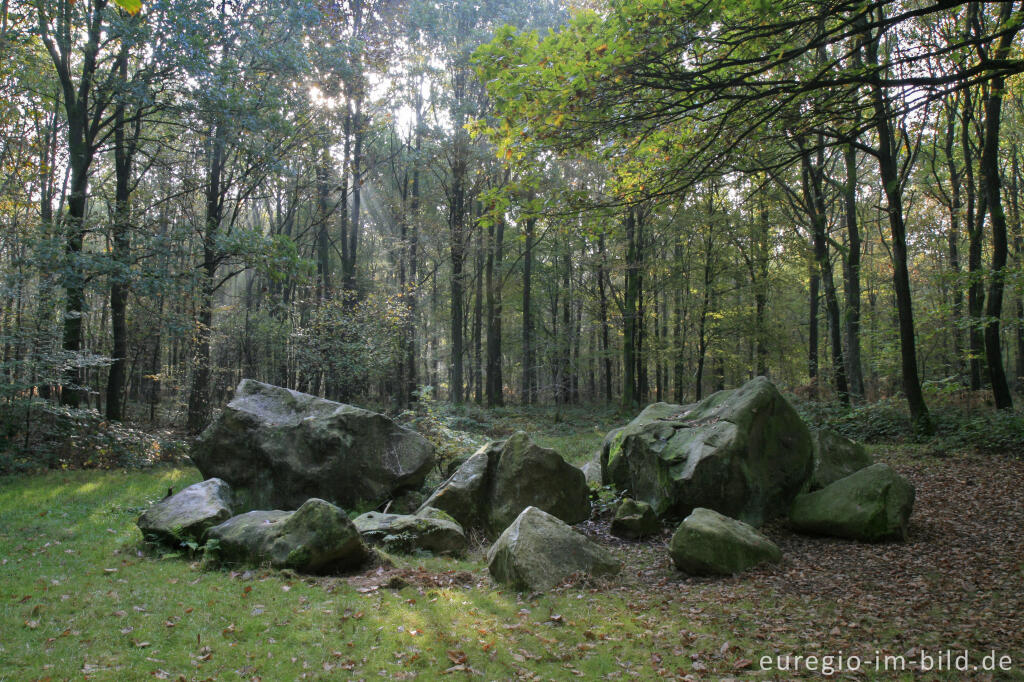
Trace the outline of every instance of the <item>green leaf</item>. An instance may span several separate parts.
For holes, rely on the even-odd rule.
[[[114,0],[116,5],[131,15],[137,14],[142,9],[142,0]]]

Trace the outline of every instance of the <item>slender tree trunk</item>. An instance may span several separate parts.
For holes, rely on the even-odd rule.
[[[1004,91],[1005,78],[1000,72],[990,82],[984,103],[985,121],[984,143],[980,163],[980,168],[993,235],[991,269],[986,311],[987,322],[984,331],[985,348],[994,401],[997,409],[1010,410],[1013,406],[1012,397],[1005,373],[1002,356],[1000,328],[1005,285],[1005,270],[1008,254],[1007,226],[1002,201],[999,156],[1001,114]],[[1003,3],[1000,8],[1000,26],[1008,27],[999,40],[995,54],[996,60],[1004,60],[1009,57],[1014,37],[1020,31],[1020,22],[1011,25],[1010,21],[1014,7],[1013,3]]]
[[[485,257],[482,242],[482,229],[479,224],[479,220],[475,220],[475,226],[476,264],[474,302],[471,334],[473,350],[469,384],[474,387],[476,404],[483,404],[484,394],[482,344],[483,330],[484,268]]]
[[[874,123],[878,136],[878,152],[879,170],[887,203],[886,208],[890,225],[894,273],[894,287],[898,309],[903,386],[912,420],[918,433],[931,434],[933,430],[931,419],[923,394],[918,373],[915,332],[909,273],[907,263],[907,243],[902,201],[902,188],[896,156],[897,152],[896,140],[891,121],[891,111],[876,70],[869,78],[871,99],[875,118]],[[869,37],[866,43],[867,64],[876,69],[879,65],[877,40]]]
[[[502,300],[501,293],[504,219],[498,219],[496,227],[493,222],[488,225],[488,239],[489,245],[486,268],[487,324],[487,340],[486,373],[487,380],[486,401],[488,407],[498,407],[504,405],[501,354],[502,328]]]
[[[965,351],[963,337],[963,318],[964,300],[961,282],[960,241],[962,202],[962,170],[957,167],[955,153],[956,129],[956,118],[958,114],[955,109],[955,105],[949,105],[947,109],[947,129],[945,139],[945,154],[950,183],[949,209],[950,217],[950,227],[947,237],[947,244],[952,280],[952,336],[955,372],[962,375]]]
[[[674,261],[676,269],[682,272],[683,281],[677,283],[674,289],[673,312],[673,341],[672,356],[674,360],[673,373],[674,384],[673,389],[674,400],[678,403],[684,403],[684,386],[685,368],[684,353],[686,348],[684,331],[686,314],[684,306],[684,290],[688,295],[689,287],[689,279],[687,271],[683,264],[683,252],[682,245],[677,243],[674,248]]]
[[[130,253],[130,181],[133,151],[133,143],[126,138],[125,104],[122,100],[115,108],[114,138],[115,176],[115,213],[112,225],[112,258],[115,270],[111,277],[110,292],[112,347],[106,394],[106,415],[109,420],[118,421],[123,418],[123,404],[125,381],[125,368],[128,350],[127,306],[129,285]],[[118,60],[118,70],[121,81],[127,83],[127,47],[122,47]]]
[[[636,372],[637,361],[636,355],[637,315],[639,293],[639,268],[636,238],[636,210],[631,207],[627,212],[624,224],[626,236],[626,265],[623,315],[624,325],[623,352],[623,381],[622,404],[625,408],[634,409],[638,403]]]
[[[522,294],[522,311],[523,315],[522,334],[523,358],[521,400],[521,404],[531,404],[535,401],[536,385],[534,347],[534,329],[532,303],[532,279],[534,231],[536,219],[532,217],[525,219],[524,239]]]
[[[603,362],[602,380],[604,399],[607,404],[612,402],[612,385],[613,373],[609,334],[608,303],[606,289],[607,267],[606,262],[607,256],[604,233],[600,232],[598,240],[599,259],[597,276],[599,297],[599,320],[601,327],[601,355]]]
[[[317,206],[317,269],[318,299],[322,301],[330,297],[331,291],[330,252],[329,231],[329,217],[331,213],[329,202],[331,167],[331,159],[328,145],[325,141],[320,160],[316,170]]]
[[[846,336],[846,359],[850,384],[850,396],[854,402],[862,402],[865,397],[865,391],[861,355],[860,327],[861,323],[861,290],[860,277],[861,241],[857,216],[857,184],[858,180],[856,150],[853,144],[845,145],[846,183],[844,188],[845,212],[848,244],[845,262]]]
[[[966,191],[966,219],[968,230],[968,312],[969,322],[968,339],[970,355],[969,359],[970,387],[972,391],[982,390],[982,361],[984,353],[984,345],[981,319],[984,308],[984,285],[982,277],[983,234],[984,218],[986,211],[986,198],[983,193],[979,198],[974,173],[974,162],[970,130],[974,115],[974,105],[970,90],[965,90],[964,95],[964,104],[961,125],[961,133]]]
[[[190,433],[197,433],[205,427],[209,417],[210,382],[211,376],[211,341],[215,280],[219,263],[219,255],[214,244],[222,220],[222,194],[221,187],[223,168],[225,137],[222,125],[215,125],[209,137],[212,141],[206,192],[205,226],[203,244],[202,279],[200,283],[194,339],[193,375],[188,404],[187,419],[187,428]]]

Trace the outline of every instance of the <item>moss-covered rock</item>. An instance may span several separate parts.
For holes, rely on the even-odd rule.
[[[365,541],[372,545],[378,545],[386,551],[394,553],[411,553],[417,550],[427,551],[437,554],[462,554],[466,549],[467,541],[462,527],[444,512],[433,508],[427,508],[422,513],[415,515],[384,514],[376,512],[368,512],[354,519],[353,523]]]
[[[650,505],[645,502],[626,497],[620,502],[610,525],[610,532],[614,535],[628,539],[637,539],[657,534],[661,531],[661,525],[659,520]]]
[[[906,538],[916,491],[911,484],[885,464],[878,463],[859,470],[816,491],[798,496],[793,504],[790,517],[793,527],[801,532],[874,542],[888,540],[902,540]]]
[[[422,507],[434,507],[449,513],[465,528],[479,528],[494,538],[513,521],[524,508],[533,505],[569,523],[577,523],[590,517],[589,490],[582,472],[567,462],[554,450],[537,445],[524,432],[518,432],[506,440],[489,443],[481,448],[429,497]]]
[[[872,461],[864,446],[849,439],[829,429],[812,430],[813,460],[812,471],[805,487],[807,491],[815,491],[870,465]]]
[[[694,575],[730,575],[739,573],[764,562],[778,562],[782,554],[776,545],[750,525],[705,508],[697,508],[679,525],[670,542],[670,554],[676,566],[681,570]]]
[[[245,379],[236,387],[235,397],[204,432],[190,454],[203,476],[217,476],[230,483],[236,494],[237,509],[295,508],[315,496],[349,508],[363,502],[379,503],[401,491],[421,486],[433,463],[433,447],[425,438],[377,413],[283,388]]]
[[[223,561],[256,564],[268,563],[275,568],[289,568],[300,572],[315,573],[356,568],[369,558],[369,552],[363,543],[359,532],[343,510],[321,499],[311,498],[295,511],[251,511],[234,517],[207,530],[206,540],[216,540],[220,557]]]
[[[760,376],[737,389],[716,393],[696,405],[678,406],[661,403],[649,406],[632,422],[614,433],[607,441],[609,478],[618,489],[650,504],[659,517],[680,518],[702,506],[756,525],[773,516],[785,514],[811,472],[812,450],[810,431],[789,403],[768,380]]]
[[[609,552],[577,532],[557,518],[531,505],[523,510],[492,546],[487,555],[489,571],[496,582],[521,591],[539,592],[549,589],[576,573],[598,576],[613,575],[621,569],[621,563]]]
[[[212,478],[187,487],[175,494],[156,503],[140,516],[137,523],[144,537],[174,545],[184,540],[200,540],[203,534],[209,527],[219,524],[232,516],[232,492],[230,486],[220,478]]]

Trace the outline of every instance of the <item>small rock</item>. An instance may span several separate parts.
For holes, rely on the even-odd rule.
[[[637,501],[627,497],[622,500],[618,506],[610,527],[610,532],[614,535],[628,539],[637,539],[656,534],[661,530],[660,522],[650,505],[642,501]]]
[[[381,546],[385,551],[399,553],[411,553],[417,550],[429,551],[436,554],[460,554],[465,551],[467,540],[461,526],[445,513],[433,508],[427,508],[423,513],[416,515],[383,514],[376,512],[368,512],[354,519],[353,523],[366,542]]]
[[[265,562],[278,569],[291,569],[306,573],[318,573],[330,570],[354,568],[370,557],[358,531],[343,510],[321,499],[313,498],[308,500],[296,511],[253,511],[236,516],[207,530],[207,538],[218,540],[220,556],[226,561],[236,561],[258,564]]]
[[[676,566],[681,570],[694,575],[733,575],[764,562],[778,562],[782,557],[778,547],[750,525],[705,508],[697,508],[681,523],[670,541],[670,554]]]
[[[160,541],[175,545],[184,540],[199,540],[207,529],[224,521],[231,517],[232,492],[230,486],[220,478],[212,478],[187,487],[176,494],[169,496],[154,504],[138,518],[137,525],[145,537],[151,537]]]
[[[853,539],[871,542],[906,539],[915,493],[913,486],[885,464],[879,463],[859,470],[817,491],[798,496],[794,502],[790,516],[791,523],[796,530],[807,533]]]
[[[526,508],[500,536],[488,552],[488,568],[495,581],[521,591],[536,592],[544,591],[560,583],[575,573],[582,573],[593,576],[613,575],[621,569],[621,563],[605,549],[578,533],[559,519],[535,507]]]

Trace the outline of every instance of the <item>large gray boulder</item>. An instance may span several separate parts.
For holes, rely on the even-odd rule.
[[[670,542],[670,554],[676,566],[681,570],[694,575],[730,575],[738,573],[764,562],[779,562],[782,554],[776,545],[750,525],[705,508],[697,508],[679,525]]]
[[[577,573],[593,576],[614,575],[621,569],[621,563],[609,552],[577,532],[557,518],[531,505],[523,510],[513,522],[499,537],[489,550],[487,557],[489,571],[496,582],[517,590],[535,592],[545,591]]]
[[[372,545],[379,546],[388,552],[401,553],[411,553],[417,550],[423,550],[438,554],[461,554],[466,550],[467,539],[461,526],[445,513],[429,507],[423,513],[412,515],[384,514],[377,512],[369,512],[359,516],[353,522],[365,541]]]
[[[879,463],[859,470],[817,491],[800,495],[793,503],[790,518],[793,527],[800,532],[873,542],[888,540],[902,540],[906,538],[916,491],[911,484],[885,464]]]
[[[588,519],[590,515],[589,490],[581,470],[569,464],[554,450],[537,445],[524,432],[517,432],[506,440],[487,444],[471,457],[427,499],[421,508],[434,507],[448,513],[465,528],[480,528],[491,537],[498,535],[528,506],[534,506],[572,524]]]
[[[232,516],[232,494],[230,486],[219,478],[212,478],[187,487],[177,493],[154,504],[138,518],[137,523],[144,537],[171,544],[176,544],[185,540],[198,541],[209,527],[219,524]]]
[[[812,471],[805,486],[807,491],[815,491],[872,464],[872,459],[863,446],[829,429],[812,430],[813,460]]]
[[[316,573],[356,568],[370,557],[357,529],[342,509],[321,499],[311,498],[295,511],[251,511],[234,517],[209,529],[206,534],[207,541],[216,539],[220,558],[225,561],[259,565],[266,563],[277,569],[289,568],[303,573]]]
[[[684,517],[697,507],[706,507],[757,526],[773,516],[785,514],[812,470],[812,444],[810,432],[792,406],[766,378],[758,377],[737,389],[717,392],[696,405],[678,406],[660,403],[648,407],[633,421],[613,434],[608,443],[608,477],[619,490],[650,504],[660,517]]]
[[[237,386],[234,397],[217,419],[205,430],[190,456],[204,476],[217,476],[231,483],[239,509],[296,508],[311,497],[318,497],[349,508],[361,502],[380,502],[401,491],[421,486],[433,462],[433,446],[422,436],[398,425],[381,414],[247,379]]]

